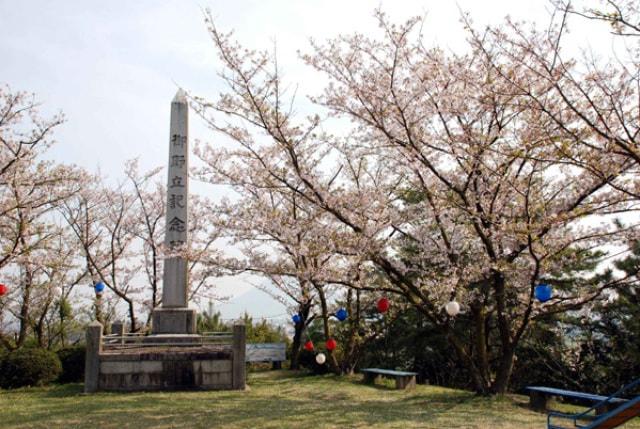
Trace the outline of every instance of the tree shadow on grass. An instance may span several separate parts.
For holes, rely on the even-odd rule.
[[[13,389],[0,389],[0,393],[10,397],[14,395],[25,395],[25,394],[43,397],[62,398],[76,396],[83,394],[83,384],[77,383],[69,383],[67,384],[56,384],[40,387],[25,387]]]
[[[67,384],[60,384],[56,385],[52,388],[48,389],[43,392],[43,396],[48,397],[62,398],[67,397],[75,396],[84,395],[84,385],[80,383],[71,383]]]
[[[304,373],[282,372],[248,378],[252,389],[244,392],[232,391],[201,391],[106,393],[82,395],[82,384],[69,384],[40,389],[25,389],[14,396],[10,392],[2,397],[15,405],[1,417],[2,427],[87,427],[118,428],[220,427],[231,428],[259,427],[272,428],[327,427],[366,427],[373,426],[398,427],[491,427],[492,422],[502,421],[505,413],[514,412],[513,401],[488,401],[469,392],[420,385],[414,390],[396,390],[383,385],[363,388],[361,381],[355,377],[309,376]],[[477,426],[476,421],[486,422]]]

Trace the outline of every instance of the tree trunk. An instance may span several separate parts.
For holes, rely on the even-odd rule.
[[[356,290],[355,305],[353,301],[353,290],[349,289],[347,296],[347,308],[349,316],[349,327],[348,336],[341,365],[343,374],[353,374],[360,357],[359,355],[360,349],[356,340],[360,326],[360,290]]]
[[[491,393],[498,394],[502,394],[506,393],[509,385],[510,378],[512,373],[515,353],[514,349],[508,345],[500,358],[500,361],[494,382],[491,389]]]
[[[293,341],[292,344],[291,360],[290,369],[295,370],[301,369],[299,360],[302,344],[302,339],[308,323],[309,315],[311,308],[311,302],[305,302],[299,306],[299,314],[301,319],[300,322],[295,324]]]
[[[327,305],[326,298],[323,287],[314,285],[316,288],[320,299],[325,340],[331,339],[331,335],[329,323],[329,318],[328,309]],[[327,361],[332,372],[340,374],[341,370],[333,351],[327,350],[328,355],[328,359]]]
[[[490,393],[490,386],[487,381],[483,376],[482,370],[476,366],[475,362],[471,355],[466,351],[464,346],[456,336],[449,332],[447,336],[450,343],[454,348],[458,357],[469,373],[474,389],[478,394],[487,395]]]
[[[41,318],[38,322],[34,327],[34,331],[36,335],[38,346],[41,348],[46,348],[44,331],[45,329],[44,322]]]
[[[134,302],[130,299],[125,299],[128,304],[129,310],[130,328],[130,332],[137,332],[138,329],[135,314]]]
[[[66,347],[65,326],[65,316],[64,312],[61,308],[62,304],[63,305],[60,301],[59,306],[59,317],[60,321],[59,330],[59,335],[62,349]]]
[[[473,330],[474,342],[474,357],[475,363],[474,367],[476,370],[480,379],[480,383],[482,392],[480,393],[486,394],[491,382],[491,370],[489,362],[487,334],[488,332],[486,322],[487,318],[482,304],[472,305],[471,308],[472,317],[474,322]]]
[[[94,301],[95,317],[96,321],[100,322],[103,326],[105,326],[104,317],[102,310],[102,296],[96,294],[95,300]]]
[[[499,336],[501,345],[501,349],[502,355],[500,356],[499,365],[496,373],[495,380],[492,386],[492,393],[505,393],[508,387],[513,367],[513,360],[515,352],[515,347],[518,341],[517,339],[512,343],[511,325],[506,306],[506,287],[504,275],[498,271],[494,271],[493,280],[493,284],[495,292],[495,296]]]
[[[15,347],[20,348],[25,342],[28,334],[29,318],[31,299],[31,294],[33,282],[32,275],[30,271],[27,267],[23,267],[24,273],[23,279],[24,283],[23,299],[20,310],[19,331]]]

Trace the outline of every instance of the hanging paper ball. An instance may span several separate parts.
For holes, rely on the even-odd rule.
[[[326,341],[326,346],[327,350],[332,351],[337,347],[337,342],[332,338],[330,338],[330,339]]]
[[[460,311],[460,305],[458,302],[454,301],[449,301],[445,306],[445,311],[446,311],[448,315],[453,317],[457,315]]]
[[[101,293],[104,291],[105,287],[104,283],[100,282],[99,282],[95,284],[94,288],[96,293]]]
[[[312,351],[314,350],[314,346],[313,342],[309,340],[304,345],[304,349],[308,351]]]
[[[545,302],[551,299],[552,295],[552,288],[550,285],[546,284],[540,284],[535,287],[535,289],[534,294],[536,299],[537,299],[541,302]]]
[[[326,361],[326,356],[322,353],[318,353],[320,354],[316,355],[316,361],[319,365],[323,365]]]
[[[8,287],[3,284],[0,284],[0,296],[1,296],[5,295],[8,291]]]
[[[301,322],[301,318],[299,314],[296,314],[292,316],[292,321],[296,324],[297,324]]]
[[[341,308],[335,313],[336,317],[339,321],[343,321],[347,319],[348,314],[346,310],[347,309]]]
[[[380,313],[384,313],[385,312],[389,309],[390,305],[390,301],[385,297],[384,297],[377,301],[377,308]]]

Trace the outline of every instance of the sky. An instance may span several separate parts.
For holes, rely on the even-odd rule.
[[[271,49],[277,45],[278,61],[287,82],[299,86],[299,94],[308,95],[319,92],[322,80],[298,59],[298,52],[309,52],[309,38],[320,41],[345,33],[375,34],[378,28],[372,12],[379,6],[396,22],[417,15],[427,17],[424,29],[425,42],[455,51],[463,50],[465,37],[459,21],[460,11],[469,12],[476,26],[499,24],[507,14],[515,19],[533,21],[542,28],[548,27],[551,8],[547,0],[378,0],[214,0],[210,1],[176,0],[65,0],[0,0],[0,84],[7,84],[14,90],[33,92],[42,103],[42,112],[47,116],[62,110],[68,120],[55,133],[58,143],[48,155],[54,160],[76,164],[115,180],[122,177],[125,160],[139,157],[142,170],[167,165],[170,101],[180,86],[192,94],[214,99],[225,89],[217,73],[221,68],[204,23],[203,9],[210,9],[220,29],[234,30],[236,39],[250,49]],[[215,304],[225,318],[236,318],[246,310],[256,317],[268,317],[275,321],[287,319],[286,308],[252,285],[257,279],[220,279],[218,293],[232,297],[227,304]],[[608,53],[613,48],[605,26],[573,20],[567,46],[578,54],[578,46]],[[190,140],[198,139],[214,146],[222,141],[191,114],[190,121]],[[195,184],[196,191],[218,199],[223,190]]]

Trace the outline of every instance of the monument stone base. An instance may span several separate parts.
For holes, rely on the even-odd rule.
[[[98,322],[94,322],[87,327],[86,340],[85,375],[85,393],[101,391],[192,390],[220,390],[225,389],[244,390],[246,386],[246,330],[244,324],[235,324],[231,335],[225,335],[223,341],[209,344],[201,344],[207,337],[185,334],[163,334],[146,336],[142,342],[138,336],[103,336],[103,326]],[[186,343],[178,339],[190,339]],[[173,341],[164,343],[162,339]]]
[[[153,310],[152,319],[152,334],[196,334],[196,310],[187,308],[158,308]]]

